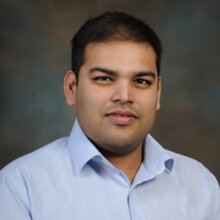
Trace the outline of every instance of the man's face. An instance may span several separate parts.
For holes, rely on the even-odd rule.
[[[87,46],[85,53],[85,61],[80,70],[77,85],[74,81],[75,88],[72,94],[76,111],[77,118],[81,128],[86,135],[90,139],[103,150],[111,154],[120,155],[127,154],[141,146],[146,135],[151,128],[154,122],[156,112],[159,108],[160,96],[160,80],[158,76],[156,64],[156,54],[151,45],[132,42],[109,42],[107,43],[92,43]]]

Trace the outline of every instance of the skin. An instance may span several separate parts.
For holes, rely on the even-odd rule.
[[[156,54],[152,47],[146,43],[138,43],[128,41],[124,42],[91,43],[86,47],[84,64],[80,67],[78,83],[76,79],[75,75],[72,71],[68,71],[64,79],[64,89],[67,103],[76,108],[76,115],[82,130],[111,163],[126,174],[131,182],[134,178],[136,173],[142,161],[142,144],[146,136],[154,123],[156,113],[160,107],[161,81],[157,71],[156,62]]]

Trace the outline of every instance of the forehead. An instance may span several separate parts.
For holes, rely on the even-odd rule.
[[[135,71],[136,69],[150,70],[156,73],[157,72],[156,63],[156,54],[154,50],[150,44],[146,43],[139,43],[126,41],[118,42],[93,43],[88,44],[85,51],[84,63],[87,67],[98,66],[106,67],[119,70]]]

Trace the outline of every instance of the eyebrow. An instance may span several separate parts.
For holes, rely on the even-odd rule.
[[[135,77],[152,76],[150,77],[156,78],[156,76],[157,74],[151,71],[141,71],[136,73],[135,72]]]
[[[105,68],[99,67],[94,67],[90,69],[89,72],[89,73],[96,72],[100,72],[110,75],[116,75],[119,73],[116,71]]]
[[[113,70],[105,68],[99,67],[94,67],[90,69],[89,72],[89,73],[96,72],[101,72],[106,74],[115,76],[118,75],[118,71]],[[151,76],[151,77],[156,78],[156,76],[157,74],[151,71],[137,71],[139,72],[134,72],[134,77],[138,77]]]

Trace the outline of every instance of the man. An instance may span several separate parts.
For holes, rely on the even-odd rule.
[[[160,71],[161,49],[160,40],[151,28],[143,22],[125,13],[106,13],[98,17],[88,20],[74,37],[72,41],[72,70],[68,71],[64,79],[64,90],[67,103],[76,109],[76,119],[70,136],[56,141],[40,149],[13,162],[2,170],[0,176],[0,220],[49,220],[68,220],[72,219],[81,220],[91,219],[96,220],[126,220],[130,219],[135,220],[149,219],[160,220],[220,220],[220,193],[218,183],[213,175],[197,161],[164,149],[149,134],[157,111],[160,107],[161,84]]]

